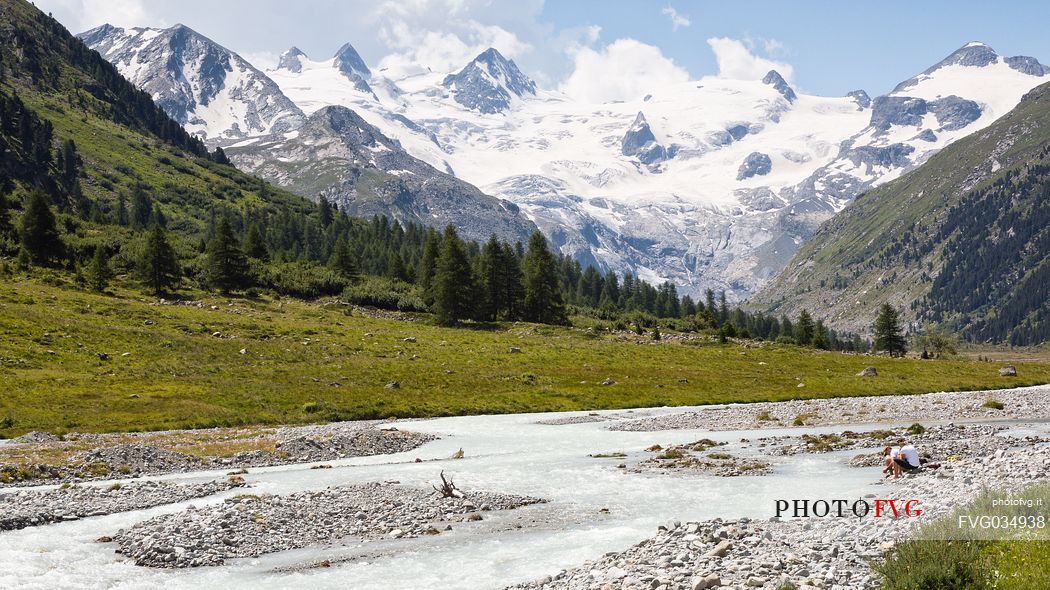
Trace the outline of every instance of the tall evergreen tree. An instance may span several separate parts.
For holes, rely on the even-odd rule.
[[[130,223],[127,207],[125,193],[121,192],[118,195],[118,199],[116,219],[117,224],[121,226],[126,226]]]
[[[523,308],[525,318],[533,322],[553,324],[564,324],[568,322],[557,274],[557,265],[544,237],[538,230],[531,235],[523,264],[523,270],[525,293]]]
[[[257,224],[253,223],[249,226],[244,243],[244,252],[249,257],[264,262],[269,261],[269,252],[264,241],[260,230]]]
[[[7,197],[0,193],[0,239],[2,239],[13,234],[14,233],[14,229],[10,219],[9,209],[10,205]]]
[[[881,305],[874,327],[875,343],[874,350],[887,352],[892,356],[903,356],[907,351],[907,344],[901,327],[897,310],[887,303]]]
[[[357,266],[354,261],[345,237],[340,235],[337,239],[328,262],[329,267],[335,270],[348,279],[355,279],[359,274]]]
[[[409,278],[407,269],[405,265],[404,261],[399,252],[394,251],[390,256],[387,267],[387,273],[389,277],[398,280],[408,282]]]
[[[417,282],[422,289],[424,300],[428,306],[433,304],[433,293],[432,284],[436,269],[436,262],[440,248],[441,240],[439,234],[431,228],[427,230],[427,234],[424,243],[421,259],[417,273]]]
[[[496,235],[492,234],[482,250],[479,265],[479,283],[482,293],[478,311],[479,318],[489,321],[495,321],[506,307],[504,278],[502,268],[505,264],[502,247]]]
[[[109,258],[106,254],[103,246],[100,245],[95,248],[94,254],[86,269],[85,276],[88,286],[93,290],[97,292],[104,292],[108,286],[109,282],[112,278],[112,270],[109,264]]]
[[[180,278],[180,270],[176,255],[167,238],[165,230],[159,224],[154,224],[147,235],[145,244],[135,268],[139,278],[154,294],[158,295],[178,286]]]
[[[140,184],[133,187],[131,198],[131,221],[133,226],[140,229],[148,227],[153,211],[152,200],[146,191],[144,186]]]
[[[831,346],[827,334],[827,330],[822,320],[817,320],[815,324],[813,336],[811,342],[813,347],[822,350],[826,350]]]
[[[64,250],[63,244],[59,235],[54,214],[43,192],[35,189],[31,194],[22,219],[21,236],[21,242],[34,264],[45,265],[62,257]]]
[[[815,328],[812,317],[807,310],[803,309],[800,312],[796,323],[794,327],[794,338],[799,345],[808,346],[812,344]]]
[[[239,242],[228,220],[224,216],[218,223],[215,236],[208,244],[206,273],[208,285],[217,288],[224,294],[228,294],[232,290],[246,286],[249,282],[247,260],[240,248]]]
[[[325,197],[321,196],[318,203],[318,219],[321,227],[326,228],[333,222],[333,213],[331,204]]]
[[[443,325],[455,325],[461,320],[472,316],[475,310],[475,290],[472,273],[465,246],[452,225],[448,225],[445,230],[436,263],[432,286],[434,297],[434,308],[438,322]]]

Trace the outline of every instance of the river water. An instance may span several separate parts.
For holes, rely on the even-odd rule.
[[[615,467],[624,459],[595,459],[589,453],[628,452],[628,463],[645,455],[645,447],[691,442],[705,437],[731,443],[723,449],[742,457],[750,451],[738,441],[803,429],[724,432],[692,430],[629,432],[607,431],[608,421],[554,426],[535,423],[556,415],[522,414],[447,418],[400,424],[401,428],[434,433],[443,438],[407,453],[332,461],[333,469],[312,470],[306,465],[253,469],[245,477],[252,486],[250,493],[285,493],[375,480],[429,486],[443,469],[464,490],[486,490],[543,497],[551,502],[511,511],[487,513],[483,523],[457,525],[451,532],[431,537],[311,548],[234,561],[225,566],[177,570],[141,568],[113,553],[115,545],[92,542],[98,537],[156,515],[219,501],[241,490],[189,502],[2,533],[0,537],[0,588],[136,588],[256,590],[296,587],[373,589],[408,588],[474,589],[497,588],[550,575],[650,537],[662,523],[723,517],[770,517],[777,498],[856,498],[875,491],[879,468],[847,468],[846,460],[860,451],[778,458],[772,476],[717,477],[700,475],[629,474]],[[162,479],[195,480],[224,476],[222,471],[169,475]],[[333,560],[333,568],[294,569],[321,559]],[[689,408],[638,410],[637,415],[685,411]],[[806,428],[805,432],[834,432],[842,427]],[[460,448],[465,458],[448,459]]]

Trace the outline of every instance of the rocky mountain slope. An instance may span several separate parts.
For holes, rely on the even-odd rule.
[[[685,292],[726,288],[731,299],[746,298],[781,270],[812,232],[864,190],[900,176],[951,143],[986,126],[1015,106],[1023,94],[1046,79],[1050,70],[1031,57],[1002,57],[983,44],[971,42],[884,96],[873,99],[861,89],[839,98],[801,94],[774,70],[760,80],[743,81],[711,77],[663,86],[628,101],[590,102],[538,86],[495,49],[486,50],[457,72],[435,72],[423,66],[370,70],[359,57],[313,61],[295,48],[286,52],[277,68],[266,74],[307,115],[330,105],[348,107],[414,157],[519,206],[562,252],[603,269],[630,270],[651,281],[673,280]],[[247,147],[255,140],[250,138],[237,145]]]
[[[303,195],[320,195],[353,216],[367,217],[385,215],[405,224],[413,222],[440,227],[451,223],[457,226],[464,238],[482,242],[494,233],[505,241],[525,243],[535,227],[513,204],[484,194],[476,188],[409,155],[398,145],[346,107],[330,106],[313,113],[302,127],[291,133],[268,136],[243,147],[230,147],[227,154],[242,168]]]
[[[1050,147],[1050,83],[1030,91],[1016,108],[987,128],[950,145],[910,173],[864,194],[818,230],[777,278],[756,295],[753,305],[791,314],[805,307],[834,327],[863,333],[869,329],[877,307],[886,301],[900,309],[915,328],[929,322],[948,324],[975,341],[1008,341],[1015,344],[1034,344],[1050,340]]]
[[[124,29],[106,24],[78,35],[84,42],[118,67],[123,75],[150,95],[171,116],[188,130],[213,146],[260,134],[288,131],[301,125],[304,119],[302,111],[264,74],[238,55],[183,25],[176,25],[167,29],[140,28]]]

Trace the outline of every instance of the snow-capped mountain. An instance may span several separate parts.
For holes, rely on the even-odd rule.
[[[524,243],[536,228],[514,204],[484,194],[472,185],[438,170],[406,153],[398,143],[388,138],[350,109],[340,106],[327,106],[311,114],[304,125],[295,131],[263,137],[239,147],[231,146],[226,152],[243,169],[287,187],[302,195],[320,195],[350,214],[367,218],[376,215],[385,215],[402,223],[413,222],[440,227],[454,223],[465,238],[481,242],[493,234],[512,243],[519,241]]]
[[[107,24],[78,35],[86,44],[118,67],[124,76],[151,95],[170,116],[211,145],[222,145],[250,136],[291,130],[301,125],[305,118],[301,110],[264,74],[241,57],[181,24],[167,29],[138,28],[122,29]]]
[[[513,62],[508,60],[494,48],[489,48],[478,56],[458,73],[448,75],[442,82],[442,86],[450,89],[456,102],[470,109],[489,114],[502,112],[511,107],[512,99],[536,94],[536,84],[522,73]]]
[[[335,105],[347,107],[409,154],[492,195],[516,203],[562,252],[605,269],[630,270],[651,281],[673,280],[685,292],[724,288],[733,299],[746,297],[783,268],[812,231],[862,191],[914,168],[946,145],[984,127],[1016,105],[1025,92],[1046,80],[1050,70],[1030,57],[1003,58],[983,44],[970,43],[885,95],[873,98],[860,89],[841,97],[820,97],[799,92],[774,70],[758,81],[710,77],[658,87],[629,101],[586,103],[556,90],[541,89],[495,49],[486,50],[456,72],[433,72],[423,64],[398,70],[370,69],[348,45],[330,59],[315,62],[293,47],[267,75],[307,115]],[[265,139],[248,138],[232,151],[248,154],[259,141],[276,150],[273,133]]]

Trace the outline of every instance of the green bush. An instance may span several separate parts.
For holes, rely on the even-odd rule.
[[[998,410],[1004,409],[1004,405],[997,400],[993,399],[988,399],[990,400],[985,401],[983,405],[984,408],[988,408]]]
[[[420,290],[417,286],[391,278],[370,276],[362,279],[348,286],[342,291],[341,298],[348,303],[385,309],[401,311],[422,312],[427,311],[427,307],[424,302]]]
[[[926,432],[926,428],[922,425],[918,423],[915,423],[907,428],[906,432],[913,435],[921,434]]]
[[[917,540],[898,544],[889,558],[883,564],[876,564],[874,568],[883,578],[882,590],[936,590],[980,590],[992,588],[982,557],[980,544],[972,541],[951,541]]]
[[[342,292],[346,287],[348,282],[345,277],[329,268],[312,263],[294,262],[290,263],[276,263],[262,267],[259,283],[282,294],[305,298],[312,298],[336,295]]]

